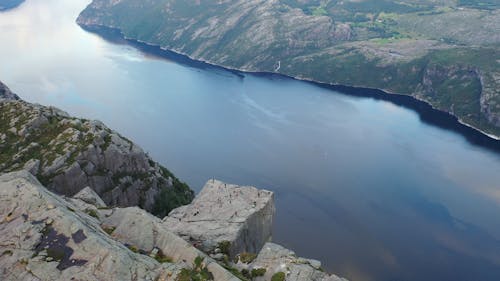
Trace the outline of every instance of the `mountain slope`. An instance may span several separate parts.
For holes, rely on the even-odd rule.
[[[275,72],[297,78],[332,84],[339,84],[382,89],[391,93],[407,94],[428,102],[438,109],[452,113],[463,122],[491,134],[500,135],[500,33],[496,32],[500,24],[500,8],[496,1],[451,1],[411,0],[399,1],[267,0],[204,1],[190,0],[185,1],[177,0],[94,0],[81,14],[77,20],[80,25],[87,27],[104,26],[121,30],[125,37],[157,45],[202,61],[244,71]]]
[[[0,174],[25,168],[38,178],[47,188],[60,194],[71,196],[88,186],[97,192],[109,206],[139,206],[159,216],[164,216],[171,210],[181,205],[190,203],[195,193],[164,167],[154,161],[138,146],[124,137],[108,128],[100,122],[70,117],[67,113],[52,107],[47,107],[22,101],[4,85],[0,83]]]

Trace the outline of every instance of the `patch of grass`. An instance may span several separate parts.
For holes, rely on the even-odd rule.
[[[242,269],[241,273],[238,269],[227,264],[222,264],[222,265],[227,271],[231,272],[234,276],[243,281],[249,281],[250,279],[250,277],[247,270],[245,273]]]
[[[156,197],[154,205],[152,211],[153,214],[159,217],[163,217],[167,215],[170,211],[180,206],[188,204],[192,201],[194,197],[194,193],[186,183],[180,182],[177,178],[173,177],[173,186],[171,187],[165,186],[161,189],[160,194]]]
[[[254,268],[253,270],[252,268],[251,274],[252,278],[261,277],[259,276],[264,276],[267,270],[264,268]]]
[[[86,208],[85,213],[95,218],[99,219],[99,215],[98,215],[97,211],[96,211],[92,209],[87,209]]]
[[[252,253],[250,253],[244,252],[239,255],[239,260],[243,263],[248,264],[252,262],[256,257],[256,254]]]
[[[207,268],[203,263],[204,258],[199,256],[195,258],[192,269],[183,268],[176,278],[176,281],[203,281],[214,280],[214,276],[213,275]]]
[[[135,253],[139,253],[139,250],[136,246],[132,245],[127,245],[129,244],[126,245],[129,250]]]
[[[226,240],[219,242],[217,247],[222,251],[220,252],[226,255],[229,255],[231,244],[231,242]]]
[[[286,276],[284,272],[278,272],[276,273],[272,276],[271,281],[284,281]]]
[[[107,134],[104,138],[104,142],[101,146],[101,149],[103,152],[107,150],[107,149],[110,145],[112,140],[112,138],[110,134]]]

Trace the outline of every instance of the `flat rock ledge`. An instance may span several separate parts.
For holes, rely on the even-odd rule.
[[[258,253],[264,244],[271,239],[273,218],[275,212],[274,197],[273,192],[249,186],[241,186],[230,184],[215,180],[209,180],[191,204],[174,209],[163,220],[164,224],[171,230],[200,249],[207,253],[217,254],[221,251],[232,258],[241,253]]]

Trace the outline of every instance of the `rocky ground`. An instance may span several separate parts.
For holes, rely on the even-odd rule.
[[[47,190],[27,171],[21,171],[0,175],[0,280],[174,280],[178,281],[203,280],[231,281],[244,280],[319,280],[340,281],[344,279],[323,272],[319,261],[297,257],[293,252],[273,243],[264,243],[270,239],[270,229],[274,207],[272,192],[251,187],[241,187],[216,181],[209,182],[192,205],[172,211],[172,216],[162,220],[137,207],[117,208],[108,208],[95,192],[88,188],[71,197],[61,197]],[[176,235],[181,227],[172,228],[170,221],[193,216],[194,208],[200,208],[200,215],[207,216],[209,210],[215,213],[231,213],[239,211],[236,226],[227,228],[227,236],[214,247],[210,257],[197,242],[210,241],[220,235],[219,225],[234,223],[232,218],[219,218],[211,230],[211,220],[204,221],[204,233],[198,233],[196,242],[184,236],[187,241]],[[182,220],[182,226],[187,229],[200,229],[200,221]],[[232,196],[241,195],[234,203],[221,205],[218,200],[227,199],[228,193]],[[237,249],[243,251],[235,255],[230,254]],[[243,245],[242,240],[248,243]]]

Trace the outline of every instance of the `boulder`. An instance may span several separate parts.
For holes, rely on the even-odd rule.
[[[153,255],[160,253],[165,258],[180,262],[182,261],[192,265],[197,257],[202,257],[207,269],[214,275],[214,280],[221,281],[240,281],[206,254],[197,249],[187,242],[170,231],[166,225],[161,220],[139,208],[135,207],[129,207],[127,208],[116,208],[109,210],[100,210],[102,227],[107,230],[113,238],[136,249],[144,254]]]
[[[279,272],[284,272],[287,281],[348,281],[335,275],[330,275],[324,272],[321,268],[321,264],[319,261],[297,257],[294,252],[277,244],[271,243],[266,243],[254,261],[250,265],[251,270],[262,268],[266,269],[265,273],[263,276],[255,278],[256,281],[268,281],[272,279],[272,276]]]
[[[75,195],[74,194],[73,198],[82,200],[83,201],[87,203],[95,206],[98,208],[104,208],[107,206],[106,205],[96,192],[89,187],[86,187],[80,191]]]
[[[174,209],[163,221],[168,228],[207,253],[214,253],[217,248],[223,248],[224,253],[233,257],[244,252],[257,253],[266,242],[271,239],[273,218],[275,211],[273,192],[265,190],[260,190],[254,187],[228,184],[215,180],[209,180],[191,204]]]

